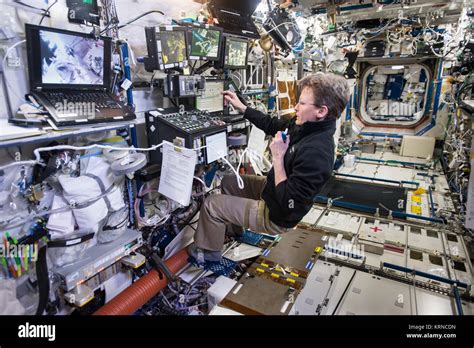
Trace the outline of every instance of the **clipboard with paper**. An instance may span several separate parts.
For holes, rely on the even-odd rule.
[[[178,148],[171,143],[164,140],[163,149],[163,157],[160,180],[158,192],[184,206],[188,206],[190,204],[190,200],[192,189],[193,178],[197,161],[197,155],[194,149]]]

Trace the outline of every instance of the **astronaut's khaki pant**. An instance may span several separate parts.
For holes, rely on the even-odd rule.
[[[242,233],[242,227],[250,229],[256,232],[271,234],[280,234],[288,231],[291,229],[278,226],[269,219],[269,210],[265,203],[261,198],[261,194],[265,185],[266,178],[252,175],[246,175],[242,176],[244,187],[242,190],[238,187],[235,176],[229,175],[223,178],[222,183],[222,192],[225,194],[214,194],[206,198],[201,207],[197,230],[194,237],[195,245],[200,248],[213,251],[221,251],[223,247],[226,231],[232,230],[234,234],[238,234]]]

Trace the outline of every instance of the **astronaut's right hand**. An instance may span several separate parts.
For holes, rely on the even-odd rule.
[[[246,111],[247,107],[237,95],[236,93],[229,91],[225,91],[221,93],[224,95],[224,99],[225,105],[228,105],[229,103],[240,112],[243,113]]]

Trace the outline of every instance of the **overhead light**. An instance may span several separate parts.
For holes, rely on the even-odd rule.
[[[397,70],[404,69],[404,66],[402,65],[395,65],[391,67],[393,70]]]

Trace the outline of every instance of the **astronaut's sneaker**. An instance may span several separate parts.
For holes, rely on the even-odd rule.
[[[221,252],[217,251],[211,251],[199,248],[194,245],[196,244],[191,244],[187,249],[190,256],[194,258],[199,264],[203,264],[206,262],[220,262],[222,258],[222,256]]]

